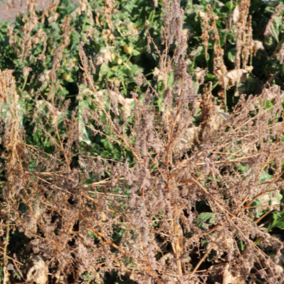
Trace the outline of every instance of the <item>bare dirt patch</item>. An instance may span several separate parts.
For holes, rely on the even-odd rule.
[[[8,0],[4,2],[0,0],[0,22],[5,21],[13,21],[17,18],[16,17],[19,12],[24,13],[28,12],[27,11],[27,6],[26,8],[27,1],[25,0]],[[43,10],[53,1],[51,0],[39,0],[38,3],[37,10]],[[78,0],[73,0],[73,3],[78,3]]]

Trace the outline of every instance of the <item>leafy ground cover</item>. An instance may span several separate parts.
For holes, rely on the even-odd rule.
[[[44,11],[35,11],[36,1],[30,0],[27,15],[20,14],[14,23],[1,22],[0,26],[1,186],[1,280],[5,283],[25,282],[46,283],[283,283],[283,231],[284,227],[283,194],[283,130],[283,77],[284,39],[283,26],[284,6],[282,1],[212,1],[84,0],[75,6],[70,0],[56,0]]]

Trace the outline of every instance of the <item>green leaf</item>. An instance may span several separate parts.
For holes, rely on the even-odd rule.
[[[104,63],[101,65],[100,72],[100,76],[106,75],[109,71],[110,70],[108,64],[109,63]]]
[[[241,173],[246,174],[244,173],[249,173],[251,170],[251,168],[247,169],[247,166],[245,165],[239,165],[238,169]]]
[[[202,212],[204,213],[200,213],[200,214],[197,218],[197,223],[199,228],[203,229],[207,229],[208,226],[215,223],[216,219],[216,215],[215,213],[207,212]]]
[[[268,172],[263,171],[260,176],[260,182],[263,182],[267,180],[271,180],[273,177],[274,176],[267,173]]]
[[[228,59],[233,63],[235,63],[236,55],[236,48],[232,48],[232,49],[228,51]]]
[[[136,56],[140,54],[140,52],[138,50],[134,49],[133,48],[132,55],[135,56]]]
[[[280,229],[284,230],[284,211],[280,212],[281,213],[277,212],[273,212],[273,221],[270,227],[270,229],[277,227]]]

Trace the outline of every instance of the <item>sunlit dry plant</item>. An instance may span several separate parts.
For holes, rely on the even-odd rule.
[[[63,63],[64,50],[69,46],[72,29],[69,22],[74,15],[86,13],[92,24],[100,21],[97,16],[94,20],[88,1],[82,1],[74,14],[66,17],[61,24],[61,43],[53,52],[52,68],[37,76],[41,85],[33,95],[37,109],[33,114],[34,132],[41,132],[53,149],[49,152],[24,142],[25,134],[22,128],[18,96],[15,89],[15,79],[10,70],[0,71],[0,103],[5,134],[2,143],[6,151],[5,172],[6,180],[3,189],[3,210],[1,217],[5,222],[7,236],[12,225],[27,237],[26,253],[30,262],[22,278],[40,284],[48,282],[48,268],[54,283],[67,283],[67,277],[71,275],[74,282],[79,282],[79,277],[87,273],[97,284],[104,280],[107,273],[113,272],[137,283],[256,283],[260,278],[267,282],[282,283],[284,279],[281,267],[277,266],[283,245],[280,240],[271,236],[261,222],[264,210],[277,211],[281,205],[274,197],[279,197],[283,182],[282,160],[284,149],[281,137],[284,130],[284,122],[276,120],[282,112],[283,95],[278,86],[265,85],[259,96],[241,97],[230,117],[220,111],[225,107],[212,95],[212,83],[204,84],[200,94],[197,89],[204,83],[205,70],[195,69],[195,74],[188,74],[188,31],[184,29],[184,12],[179,1],[163,0],[163,28],[161,32],[161,48],[150,35],[149,21],[145,25],[148,42],[148,52],[159,56],[159,64],[153,72],[153,84],[139,71],[134,79],[138,90],[124,96],[115,80],[106,80],[106,87],[101,90],[95,78],[96,68],[113,60],[108,44],[114,27],[111,16],[115,9],[114,2],[107,0],[103,12],[110,32],[104,32],[105,47],[98,52],[93,62],[86,49],[87,44],[93,40],[95,29],[91,26],[79,42],[79,52],[81,75],[77,99],[78,109],[69,113],[70,100],[63,101],[57,93],[61,86],[58,79],[59,68]],[[227,71],[214,14],[208,5],[208,14],[201,13],[206,61],[210,31],[214,42],[214,71],[221,89],[220,97],[225,101],[226,90],[239,82],[249,69],[249,60],[255,51],[252,38],[251,21],[248,17],[249,1],[241,0],[233,23],[238,35],[235,71]],[[29,32],[38,19],[31,10],[31,19],[25,18],[24,39],[13,37],[12,28],[9,32],[12,46],[17,49],[16,41],[20,39],[23,49],[17,51],[20,58],[29,56],[31,45],[40,40],[40,30],[32,37]],[[123,155],[115,159],[91,149],[97,145],[85,145],[83,139],[87,130],[94,143],[106,143],[114,150],[119,149]],[[55,1],[43,15],[51,22],[57,22],[56,10],[60,1]],[[273,258],[266,254],[267,247],[273,251]],[[269,173],[271,177],[263,181],[262,176]],[[257,199],[262,199],[262,205],[255,205]],[[31,69],[24,69],[26,79]],[[22,256],[22,265],[28,261]],[[267,100],[271,101],[271,106],[267,107]],[[48,92],[43,92],[48,85]],[[162,87],[156,88],[155,83]]]
[[[120,272],[120,266],[132,273],[130,278],[140,283],[191,283],[209,280],[208,275],[199,270],[204,261],[211,255],[228,263],[221,265],[214,264],[210,266],[211,279],[223,279],[224,283],[233,279],[244,281],[258,277],[267,279],[272,278],[279,284],[282,280],[282,273],[269,257],[254,244],[258,241],[270,243],[276,251],[276,262],[283,244],[257,227],[258,220],[253,217],[254,207],[250,207],[254,200],[267,194],[267,189],[275,193],[281,184],[279,166],[274,170],[275,160],[284,153],[282,143],[279,138],[284,128],[283,122],[270,125],[269,122],[275,120],[275,113],[282,111],[281,101],[272,87],[265,88],[260,97],[241,98],[230,120],[217,123],[218,107],[211,94],[209,85],[203,92],[202,117],[200,126],[195,128],[192,123],[194,113],[188,109],[200,96],[193,91],[191,75],[187,74],[184,56],[175,56],[182,47],[181,37],[182,25],[178,25],[183,15],[177,3],[165,1],[166,13],[163,33],[165,49],[175,39],[171,33],[172,25],[178,30],[176,39],[179,44],[174,53],[175,60],[168,59],[167,54],[157,52],[160,56],[160,69],[155,71],[158,82],[160,75],[165,85],[163,101],[159,107],[153,103],[153,98],[159,96],[150,85],[144,96],[140,97],[132,93],[135,104],[132,114],[133,124],[119,118],[126,111],[122,103],[119,109],[114,96],[120,97],[119,91],[114,87],[108,90],[109,99],[100,95],[96,89],[86,62],[84,49],[81,44],[80,55],[87,78],[86,90],[81,89],[81,94],[91,99],[97,108],[93,110],[84,106],[85,124],[95,135],[104,135],[115,145],[133,153],[134,166],[130,167],[126,158],[119,161],[109,161],[99,156],[90,157],[81,152],[80,162],[87,176],[96,174],[97,182],[85,186],[90,189],[88,200],[95,205],[96,212],[89,211],[88,215],[84,216],[80,229],[92,232],[98,236],[100,243],[96,247],[101,249],[107,244],[117,249],[118,256],[114,258],[106,254],[101,261]],[[196,201],[205,201],[214,216],[216,225],[202,231],[195,221],[199,214],[196,208]],[[115,227],[125,231],[118,246],[110,240],[112,232],[109,226],[112,221]],[[111,192],[118,186],[125,193],[130,186],[130,200],[125,196],[123,200],[125,211],[121,211],[119,199],[124,197]],[[275,175],[269,183],[262,183],[259,179],[262,172],[273,169]],[[164,78],[166,69],[174,71],[174,84],[168,87]],[[271,94],[275,99],[273,109],[265,109],[265,102]],[[184,135],[192,146],[176,148]],[[239,172],[239,166],[247,167],[249,174]],[[237,247],[241,241],[245,248],[242,252]],[[108,221],[98,214],[102,209]],[[107,267],[100,267],[100,273],[107,271]],[[135,267],[128,267],[128,261],[133,263]],[[203,246],[201,240],[206,240],[207,245]],[[270,139],[275,139],[275,143],[270,143]],[[197,253],[203,247],[203,253]],[[260,269],[254,271],[256,265]]]

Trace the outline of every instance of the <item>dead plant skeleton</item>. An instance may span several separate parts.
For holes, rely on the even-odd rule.
[[[0,70],[0,102],[3,133],[2,142],[6,182],[2,186],[1,217],[4,223],[0,228],[1,236],[6,236],[0,252],[3,256],[4,283],[12,283],[12,269],[20,271],[22,280],[33,281],[38,284],[53,283],[67,283],[68,276],[77,284],[87,274],[91,283],[102,283],[108,273],[115,271],[121,278],[138,283],[256,283],[261,279],[262,283],[284,283],[283,268],[277,264],[282,255],[283,242],[270,235],[261,223],[263,210],[269,210],[269,214],[280,210],[279,198],[283,184],[282,158],[284,153],[282,138],[284,121],[276,121],[276,114],[282,113],[283,95],[279,86],[264,85],[260,96],[246,96],[240,93],[237,105],[229,115],[226,111],[228,90],[247,78],[252,70],[252,58],[262,46],[252,39],[252,20],[249,14],[250,0],[241,0],[232,13],[231,26],[237,36],[235,68],[227,71],[215,16],[209,4],[206,13],[200,9],[203,44],[207,61],[209,40],[214,40],[213,72],[220,88],[218,95],[221,101],[212,94],[212,83],[203,82],[206,70],[196,69],[189,74],[188,31],[184,29],[184,11],[177,0],[163,0],[163,28],[160,34],[163,50],[159,49],[151,35],[149,25],[145,24],[149,52],[160,59],[152,74],[163,91],[158,90],[141,72],[136,75],[137,92],[131,92],[132,99],[123,95],[115,80],[106,79],[106,88],[100,90],[94,77],[96,68],[116,60],[109,43],[114,40],[113,32],[117,24],[112,17],[115,12],[115,1],[106,0],[102,12],[110,30],[104,32],[105,49],[101,49],[93,60],[88,54],[88,44],[94,40],[96,24],[101,24],[88,1],[82,0],[79,7],[61,22],[61,44],[53,51],[52,69],[33,77],[41,84],[31,95],[38,110],[33,112],[32,121],[55,149],[51,154],[27,142],[21,98],[18,93],[26,87],[18,87],[12,70]],[[86,13],[92,25],[79,40],[78,53],[81,74],[76,108],[69,112],[71,101],[62,102],[56,92],[62,87],[59,82],[60,68],[64,61],[64,51],[69,48],[72,34],[72,17]],[[48,38],[47,33],[40,29],[32,35],[33,28],[47,19],[51,22],[57,22],[56,10],[60,2],[55,0],[39,18],[35,10],[36,1],[30,0],[28,8],[31,16],[23,16],[22,38],[9,26],[10,43],[21,62],[33,56],[32,51],[38,42]],[[105,141],[125,154],[117,160],[89,151],[91,145],[84,146],[84,130],[92,134],[94,141]],[[25,256],[9,255],[9,236],[13,231],[22,232],[28,240]],[[37,61],[44,61],[48,47],[45,43],[43,53],[37,55]],[[28,77],[33,70],[24,68],[24,78]],[[202,203],[208,209],[201,213],[198,207]],[[263,174],[271,175],[270,179],[261,181]],[[273,258],[266,253],[268,246],[273,252]],[[198,125],[195,123],[198,111],[200,117]],[[260,206],[254,203],[259,199],[263,201]],[[283,45],[279,53],[283,60]],[[78,159],[78,165],[74,166],[74,159]],[[130,33],[137,33],[133,26]],[[169,76],[173,72],[172,84]],[[69,62],[71,69],[75,62]],[[270,22],[266,34],[270,32]]]

